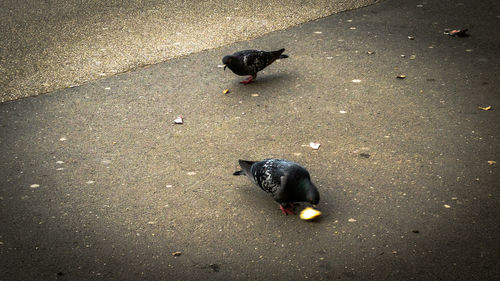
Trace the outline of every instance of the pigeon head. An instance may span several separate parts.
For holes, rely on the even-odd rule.
[[[232,63],[232,61],[234,58],[233,56],[227,55],[229,56],[224,56],[222,60],[222,61],[224,65],[224,69],[225,71],[226,67]]]
[[[311,181],[309,177],[305,177],[307,178],[304,178],[298,182],[297,191],[296,195],[298,195],[301,200],[296,200],[299,201],[303,201],[308,202],[313,205],[313,206],[318,204],[320,199],[320,196],[318,191],[316,187]]]
[[[316,205],[319,203],[320,197],[319,193],[314,185],[309,180],[308,185],[309,185],[307,189],[306,198],[307,202],[311,203],[312,205]]]

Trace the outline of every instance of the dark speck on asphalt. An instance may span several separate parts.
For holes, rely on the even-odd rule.
[[[215,272],[219,272],[220,268],[220,265],[216,264],[210,264],[209,267]]]

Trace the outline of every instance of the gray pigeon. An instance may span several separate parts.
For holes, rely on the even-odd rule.
[[[281,50],[268,52],[264,51],[256,50],[245,50],[234,53],[234,54],[223,57],[222,61],[224,65],[224,71],[228,67],[234,73],[241,76],[252,75],[246,79],[239,83],[247,84],[251,82],[257,77],[257,73],[265,68],[271,64],[276,60],[280,58],[288,58],[288,55],[282,54],[286,49],[279,49]]]
[[[311,181],[309,173],[304,167],[294,162],[282,159],[266,159],[258,162],[254,161],[239,160],[239,164],[242,170],[234,172],[233,175],[246,175],[257,185],[266,192],[271,194],[275,201],[280,204],[280,208],[285,215],[294,214],[293,209],[295,207],[294,202],[308,202],[314,205],[318,204],[320,197],[315,185]]]

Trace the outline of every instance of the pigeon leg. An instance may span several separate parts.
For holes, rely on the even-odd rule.
[[[252,82],[253,80],[253,76],[249,76],[246,80],[241,81],[240,83],[244,84],[248,84]]]
[[[291,215],[295,214],[293,210],[289,208],[291,207],[288,206],[288,204],[285,206],[284,206],[280,204],[280,208],[283,214],[288,215],[290,214]]]

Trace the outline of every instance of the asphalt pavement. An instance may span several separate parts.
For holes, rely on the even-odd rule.
[[[0,104],[0,280],[425,280],[498,280],[500,276],[499,169],[500,150],[499,131],[499,1],[388,1],[338,14],[253,39],[211,49],[59,91]],[[232,176],[240,159],[256,160],[271,157],[288,158],[307,167],[322,197],[318,209],[324,214],[315,222],[301,221],[298,216],[283,216],[276,202],[245,178]],[[218,67],[224,55],[246,48],[271,50],[284,47],[288,56],[262,71],[255,82],[247,85],[237,83],[244,78]],[[468,37],[460,38],[443,34],[446,29],[468,28]],[[310,141],[322,144],[317,151],[309,147]],[[181,114],[184,124],[172,123]]]

